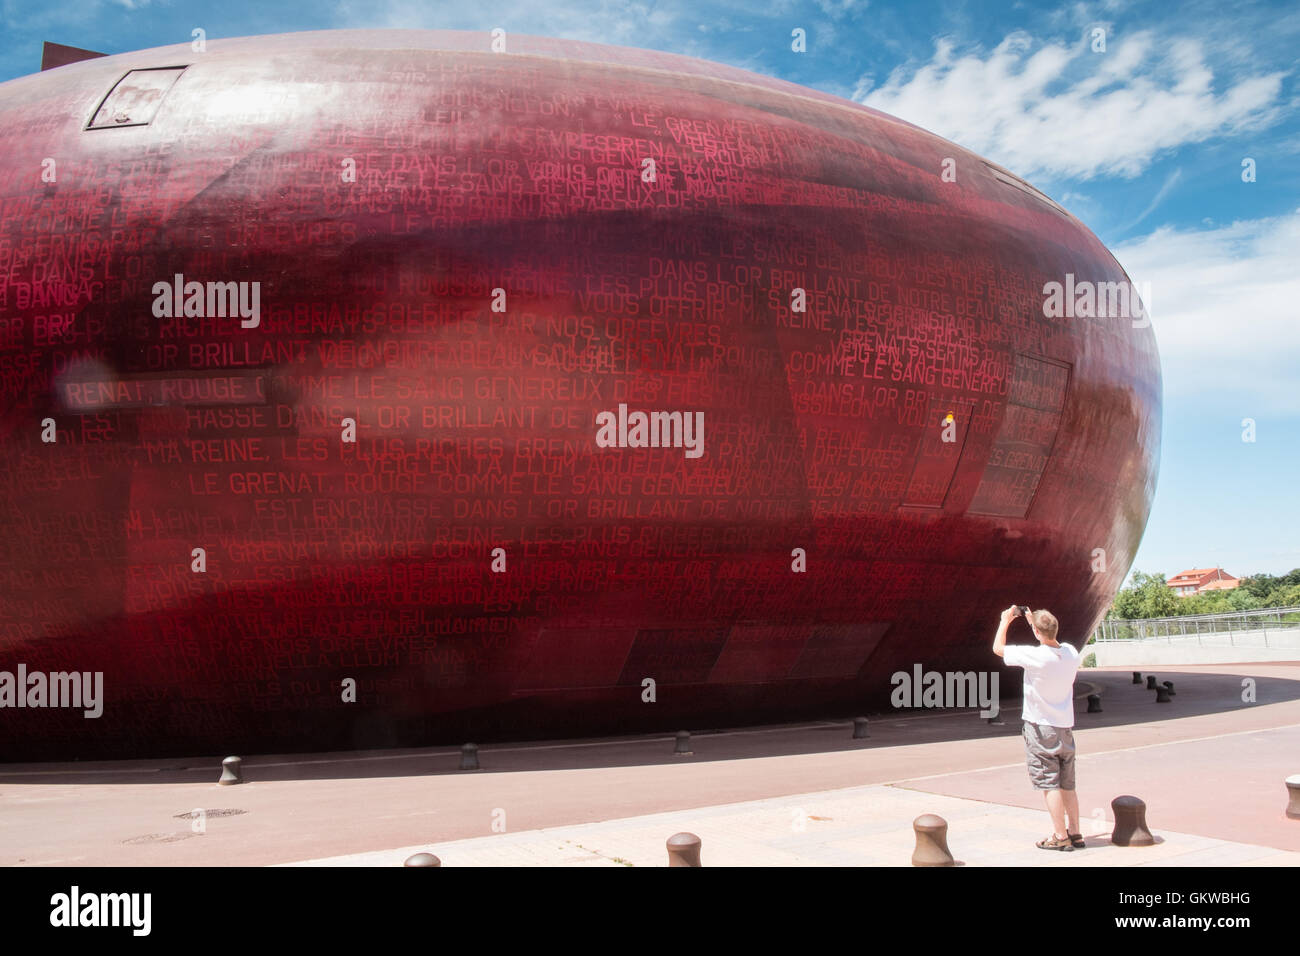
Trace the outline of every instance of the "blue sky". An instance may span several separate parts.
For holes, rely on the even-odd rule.
[[[1152,313],[1165,374],[1164,444],[1156,503],[1134,568],[1171,575],[1185,567],[1221,565],[1234,574],[1284,572],[1300,565],[1300,514],[1294,492],[1300,469],[1300,276],[1300,5],[1292,3],[1136,2],[1117,0],[1057,4],[847,0],[740,2],[700,0],[491,0],[344,0],[276,5],[265,0],[226,0],[217,6],[191,0],[0,0],[0,80],[37,70],[43,39],[112,53],[182,42],[199,26],[212,38],[317,29],[369,27],[491,29],[659,49],[723,62],[862,101],[943,135],[1025,176],[1076,214],[1111,248],[1141,288],[1150,283]],[[807,31],[807,52],[790,51],[791,29]],[[1242,160],[1256,163],[1256,182],[1242,182]],[[1256,422],[1256,442],[1241,441],[1246,417]],[[1093,50],[1096,29],[1105,31],[1105,51]]]

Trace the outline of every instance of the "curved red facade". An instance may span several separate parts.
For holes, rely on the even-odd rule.
[[[51,706],[0,709],[0,751],[12,759],[369,746],[726,724],[848,712],[886,703],[894,670],[988,668],[997,611],[1014,602],[1053,609],[1074,644],[1082,644],[1126,574],[1148,516],[1159,452],[1160,375],[1152,330],[1127,318],[1045,317],[1046,283],[1125,283],[1120,265],[1082,224],[1018,178],[927,132],[854,103],[738,70],[675,56],[510,35],[502,53],[482,34],[363,31],[263,37],[157,49],[77,63],[0,85],[0,672],[102,672],[103,715]],[[652,414],[657,443],[640,445],[636,413]]]

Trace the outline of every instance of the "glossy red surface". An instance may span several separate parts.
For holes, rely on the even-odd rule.
[[[0,752],[14,759],[362,746],[704,726],[858,711],[887,704],[893,671],[986,669],[998,610],[1014,602],[1054,610],[1069,641],[1082,643],[1125,576],[1146,522],[1158,461],[1161,387],[1154,335],[1126,318],[1044,318],[1045,282],[1126,280],[1116,261],[1083,225],[1017,179],[923,130],[841,99],[726,67],[663,54],[512,36],[499,54],[483,34],[363,31],[212,41],[79,62],[0,85],[0,658],[0,670],[103,672],[103,716],[68,708],[0,709]],[[703,413],[703,450],[597,446],[597,414],[628,410]],[[257,325],[230,316],[158,316],[154,284],[191,281],[259,284]],[[191,570],[194,548],[206,549],[206,572]]]

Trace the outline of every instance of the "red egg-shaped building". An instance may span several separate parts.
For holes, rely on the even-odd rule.
[[[211,41],[80,61],[0,85],[0,687],[0,755],[20,759],[320,749],[713,726],[847,713],[887,704],[894,671],[989,669],[998,611],[1013,602],[1053,610],[1067,639],[1080,646],[1123,581],[1148,517],[1159,453],[1161,377],[1150,323],[1087,307],[1081,288],[1112,295],[1128,278],[1096,237],[1073,216],[1011,173],[908,123],[817,91],[682,56],[510,35],[409,31],[343,31]]]

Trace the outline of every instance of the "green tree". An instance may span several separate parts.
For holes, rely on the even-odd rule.
[[[1124,587],[1116,595],[1113,602],[1111,611],[1116,618],[1130,620],[1139,617],[1138,608],[1138,598],[1136,590],[1131,587]]]
[[[1239,588],[1217,593],[1225,595],[1224,601],[1228,610],[1242,611],[1256,609],[1265,605],[1249,591]]]
[[[1289,586],[1285,586],[1274,589],[1267,601],[1260,606],[1266,607],[1289,607],[1300,606],[1300,584],[1294,584]]]
[[[1215,592],[1208,592],[1203,594],[1192,594],[1178,599],[1178,615],[1194,615],[1214,613],[1224,609]]]
[[[1135,619],[1232,612],[1269,607],[1300,607],[1300,567],[1280,577],[1262,573],[1243,577],[1238,588],[1230,590],[1216,590],[1180,597],[1168,587],[1163,575],[1134,571],[1127,586],[1117,593],[1106,618]]]
[[[1163,574],[1149,574],[1134,570],[1129,586],[1118,593],[1114,602],[1115,616],[1127,619],[1164,617],[1177,615],[1179,599],[1168,586]]]
[[[1279,579],[1272,575],[1262,573],[1241,578],[1240,588],[1246,591],[1254,597],[1260,600],[1268,600],[1271,593],[1279,586]]]

